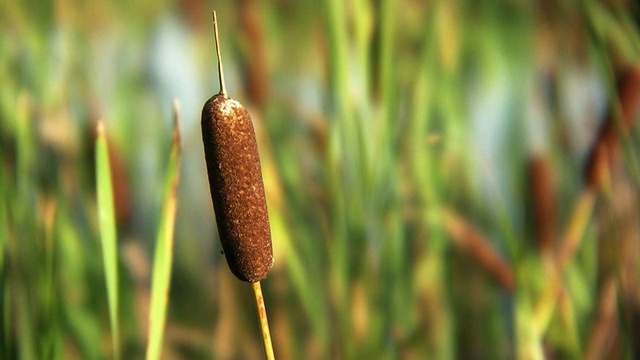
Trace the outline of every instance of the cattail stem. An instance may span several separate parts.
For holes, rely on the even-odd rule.
[[[266,308],[262,291],[260,281],[252,283],[252,286],[254,294],[260,322],[260,327],[261,329],[265,355],[267,360],[275,360],[275,359],[267,317]]]
[[[224,79],[224,75],[221,55],[220,50],[219,38],[218,31],[218,23],[216,14],[216,10],[212,11],[214,31],[215,43],[216,47],[217,59],[219,79],[220,89],[220,94],[226,97],[227,93]]]

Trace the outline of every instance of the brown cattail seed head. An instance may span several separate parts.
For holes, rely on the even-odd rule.
[[[231,271],[242,281],[257,282],[266,277],[273,263],[272,243],[263,183],[256,139],[251,118],[247,110],[238,102],[221,93],[212,97],[205,103],[202,113],[201,125],[211,194],[219,233],[224,253]]]

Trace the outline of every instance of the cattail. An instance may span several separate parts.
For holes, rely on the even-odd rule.
[[[247,110],[237,101],[229,97],[226,91],[218,37],[217,20],[214,11],[213,16],[220,86],[220,92],[205,103],[202,112],[201,125],[211,196],[222,246],[227,262],[233,274],[241,280],[253,283],[258,282],[266,277],[273,264],[273,256],[270,229],[256,138],[251,118]]]
[[[620,120],[621,129],[618,129],[614,115],[610,115],[600,130],[591,150],[588,159],[585,173],[588,187],[596,188],[605,184],[607,169],[619,159],[620,146],[619,131],[626,132],[632,128],[634,122],[640,109],[640,64],[636,64],[632,68],[628,69],[623,72],[623,77],[617,87],[619,95],[620,115]]]

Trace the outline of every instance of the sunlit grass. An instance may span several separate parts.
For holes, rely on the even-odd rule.
[[[120,359],[119,291],[118,286],[118,266],[119,258],[117,242],[117,233],[115,216],[114,197],[112,183],[112,176],[110,168],[111,164],[108,152],[108,148],[105,128],[104,123],[99,122],[97,128],[96,153],[96,166],[97,200],[100,235],[103,257],[104,270],[107,290],[111,331],[113,358]]]
[[[638,92],[623,93],[625,81],[636,83],[640,40],[635,7],[591,1],[559,5],[533,2],[415,1],[325,1],[217,3],[229,92],[247,107],[256,123],[272,228],[276,264],[263,284],[276,354],[283,358],[584,358],[608,355],[628,359],[638,355],[633,319],[640,311],[637,291],[639,189],[637,105]],[[260,357],[260,340],[250,292],[232,277],[221,255],[207,186],[199,123],[201,106],[217,89],[210,5],[165,2],[116,4],[48,2],[33,12],[30,2],[2,3],[0,15],[0,303],[2,313],[0,358],[141,358],[239,358]],[[181,141],[173,140],[170,101],[176,97],[182,102]],[[107,159],[106,140],[93,134],[96,119],[103,119],[111,150]],[[611,139],[599,140],[597,133],[606,119],[612,122]],[[601,143],[618,150],[599,157],[589,158]],[[542,164],[543,173],[531,170],[531,163]]]
[[[174,115],[175,119],[172,143],[164,188],[161,214],[154,258],[149,317],[149,336],[146,359],[159,359],[161,354],[166,317],[173,256],[173,244],[176,212],[178,204],[177,194],[180,170],[180,150],[181,146],[180,139],[179,121],[180,111],[179,104],[176,100],[174,104]]]

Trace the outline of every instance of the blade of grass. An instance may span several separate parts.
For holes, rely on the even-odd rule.
[[[11,329],[15,316],[12,311],[12,297],[10,284],[13,280],[10,276],[10,259],[11,223],[11,216],[10,205],[13,198],[11,189],[13,186],[8,171],[0,171],[0,212],[0,228],[4,230],[0,232],[0,278],[4,279],[0,284],[1,297],[0,299],[2,322],[2,327],[0,331],[1,347],[0,355],[4,358],[10,358],[14,334],[13,336]],[[14,133],[6,130],[6,124],[1,124],[4,125],[1,131],[8,133]],[[0,157],[3,167],[5,164],[4,157]]]
[[[351,170],[360,167],[353,160],[358,159],[356,151],[357,147],[349,147],[357,137],[352,108],[350,104],[348,63],[349,51],[346,11],[346,5],[340,1],[334,0],[327,0],[322,3],[328,55],[330,94],[333,110],[333,120],[331,124],[326,167],[334,171],[329,171],[328,180],[328,185],[335,211],[332,218],[333,238],[331,247],[332,259],[330,266],[331,289],[332,299],[338,309],[348,309],[350,303],[349,298],[349,275],[348,270],[349,253],[347,224],[348,210],[355,212],[354,206],[358,203],[352,202],[352,208],[346,206],[345,195],[349,195],[348,189],[356,172]],[[340,316],[338,320],[338,337],[342,340],[340,344],[340,353],[350,359],[354,354],[350,338],[351,330],[350,316]],[[340,178],[340,171],[345,174]]]
[[[99,122],[97,128],[96,151],[96,173],[99,227],[102,247],[104,267],[108,297],[110,319],[112,335],[113,359],[119,359],[120,352],[118,314],[118,295],[117,238],[114,206],[112,182],[106,136],[103,122]]]
[[[34,326],[33,327],[34,321],[32,311],[30,311],[27,290],[23,284],[17,284],[14,286],[16,313],[15,312],[17,340],[18,346],[17,353],[19,359],[34,359],[38,358],[36,350],[36,345],[37,341]]]
[[[534,313],[533,317],[538,325],[541,333],[545,332],[555,309],[559,295],[563,288],[563,274],[566,267],[572,260],[578,248],[586,230],[589,224],[595,204],[596,194],[594,190],[586,188],[577,200],[575,205],[556,258],[554,263],[547,265],[553,267],[551,276],[542,294],[533,311]]]
[[[444,231],[441,213],[444,199],[446,181],[439,169],[438,158],[440,154],[424,147],[424,137],[437,120],[432,114],[441,109],[439,102],[442,94],[431,84],[442,79],[437,76],[440,66],[437,59],[437,50],[433,41],[434,31],[432,13],[425,22],[424,33],[424,44],[420,60],[423,66],[417,77],[413,93],[414,105],[411,116],[409,140],[410,148],[425,151],[411,151],[408,158],[412,180],[416,185],[416,198],[420,207],[418,231],[423,239],[429,238],[420,254],[411,254],[416,257],[414,269],[415,292],[414,297],[428,301],[433,310],[425,312],[431,323],[423,325],[431,327],[424,351],[432,358],[455,358],[455,351],[453,344],[453,324],[445,277],[446,272],[445,243]]]
[[[36,241],[38,232],[37,213],[37,201],[38,189],[35,182],[37,163],[37,153],[38,145],[35,136],[35,125],[33,115],[35,106],[31,93],[24,91],[19,93],[16,99],[15,127],[16,145],[15,185],[10,188],[16,193],[6,197],[10,215],[10,227],[3,231],[8,231],[7,248],[9,295],[8,299],[10,312],[9,321],[13,322],[15,342],[15,355],[22,359],[39,358],[38,349],[38,328],[33,318],[38,316],[37,300],[31,300],[37,298],[38,292],[32,285],[36,280],[40,270],[36,259],[39,254]]]
[[[88,294],[98,292],[98,284],[94,284],[93,269],[98,268],[100,264],[95,265],[95,255],[99,255],[98,244],[88,244],[85,240],[85,235],[75,219],[71,208],[66,204],[60,206],[60,210],[56,218],[54,239],[56,248],[55,264],[56,268],[56,280],[55,284],[59,299],[56,305],[63,329],[59,331],[65,339],[65,348],[70,342],[82,359],[99,359],[104,357],[104,351],[101,347],[96,345],[96,339],[103,339],[108,329],[104,329],[101,318],[95,315],[95,308],[87,299]]]
[[[558,266],[562,269],[571,261],[575,253],[578,248],[586,230],[589,224],[594,208],[597,194],[594,190],[587,188],[581,193],[574,206],[572,214],[562,241],[557,260]]]
[[[47,325],[43,326],[45,334],[40,342],[41,353],[43,357],[52,359],[56,358],[55,354],[59,345],[57,341],[57,309],[56,304],[57,300],[55,288],[55,255],[55,246],[54,229],[57,217],[57,203],[53,202],[45,203],[43,214],[44,232],[44,251],[45,259],[43,269],[43,292],[41,296],[43,301],[43,316]]]
[[[0,355],[4,358],[9,358],[11,349],[11,318],[12,320],[10,294],[8,284],[10,280],[8,272],[8,236],[9,222],[7,207],[4,203],[0,203],[0,227],[6,230],[0,234],[0,278],[5,279],[0,285],[0,313],[2,317],[2,322],[0,330],[0,344],[2,348]],[[6,190],[5,171],[0,174],[0,188]],[[3,198],[6,199],[7,195],[5,191],[2,191]]]
[[[160,359],[167,307],[173,255],[173,240],[177,207],[177,194],[179,181],[181,157],[180,124],[180,103],[174,99],[174,126],[172,144],[164,187],[160,221],[156,245],[153,268],[149,320],[149,340],[146,355],[146,359]]]

